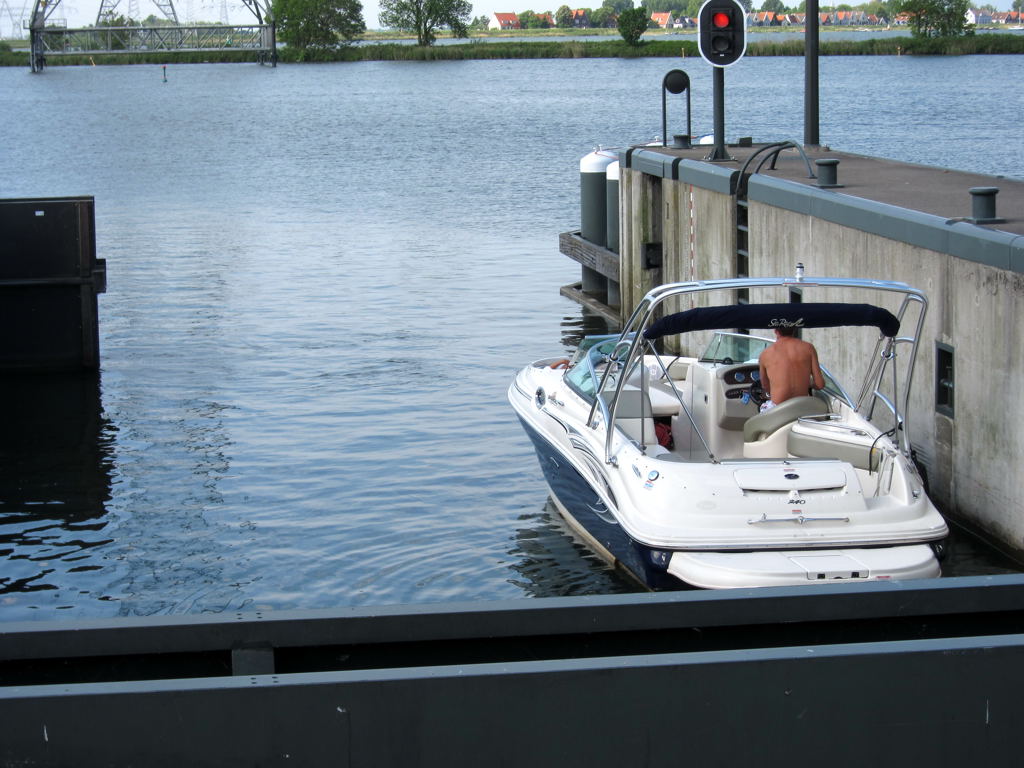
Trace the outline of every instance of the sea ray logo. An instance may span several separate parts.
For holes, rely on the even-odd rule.
[[[769,324],[769,328],[782,327],[804,327],[804,320],[802,317],[796,320],[778,319],[772,319]]]

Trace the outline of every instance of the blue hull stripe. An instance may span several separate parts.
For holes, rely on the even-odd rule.
[[[661,553],[632,539],[621,527],[588,481],[550,444],[548,440],[523,419],[519,417],[524,429],[534,445],[543,474],[553,494],[578,524],[618,560],[616,565],[629,572],[632,577],[649,588],[658,590],[687,588],[685,584],[665,572],[669,553]]]

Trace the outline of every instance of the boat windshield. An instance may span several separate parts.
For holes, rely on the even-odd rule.
[[[744,334],[721,331],[717,331],[700,358],[700,362],[730,365],[735,364],[758,364],[760,353],[774,342],[771,339]],[[821,364],[821,368],[825,382],[824,392],[839,398],[853,406],[850,396],[827,369]]]
[[[605,360],[612,352],[620,337],[616,335],[602,335],[600,336],[588,336],[581,340],[571,363],[570,369],[566,374],[565,379],[577,393],[589,400],[593,400],[597,389],[598,378],[603,370]]]
[[[738,363],[756,363],[761,353],[772,343],[771,339],[742,334],[720,331],[716,331],[710,342],[700,357],[700,362],[731,364]]]

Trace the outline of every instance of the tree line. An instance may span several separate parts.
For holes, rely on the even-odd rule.
[[[274,0],[272,7],[281,41],[301,50],[331,50],[347,45],[360,37],[366,30],[361,0]],[[431,46],[440,31],[447,30],[456,38],[466,38],[471,29],[486,29],[490,20],[487,16],[472,17],[472,6],[468,0],[380,0],[380,23],[387,28],[414,34],[419,46]],[[906,13],[912,36],[920,38],[951,38],[969,34],[973,31],[965,19],[971,0],[870,0],[858,6],[843,4],[834,7],[837,11],[857,10],[889,20]],[[617,27],[623,39],[631,46],[639,46],[644,32],[652,25],[651,14],[669,12],[675,16],[696,17],[703,0],[646,0],[644,5],[633,7],[633,0],[605,0],[600,8],[585,9],[590,27]],[[575,26],[574,11],[567,5],[562,5],[554,13],[529,10],[518,14],[520,26],[525,29],[558,28],[568,29]],[[803,13],[806,2],[788,8],[782,0],[762,0],[760,11]],[[739,0],[751,12],[754,0]],[[1013,0],[1014,10],[1021,10],[1024,0]],[[981,8],[995,10],[992,5]]]
[[[516,14],[521,29],[545,29],[549,28],[570,29],[578,26],[576,12],[582,12],[587,28],[614,28],[622,12],[633,9],[632,0],[605,0],[601,7],[595,8],[573,8],[568,5],[563,5],[553,12],[528,10]],[[482,30],[489,28],[490,16],[482,15],[473,19],[470,28]]]
[[[274,0],[273,11],[281,41],[299,49],[328,50],[351,43],[366,31],[361,2],[357,0]],[[471,18],[472,7],[468,0],[380,0],[380,23],[387,28],[415,34],[418,46],[431,46],[440,30],[447,30],[456,38],[467,38],[470,28],[487,28],[490,17]],[[589,26],[617,26],[624,40],[634,46],[639,44],[641,36],[650,24],[650,11],[644,5],[634,8],[632,0],[605,0],[599,9],[587,9]],[[568,28],[574,26],[573,9],[564,4],[553,14],[538,14],[530,10],[519,14],[521,28],[536,29],[551,25],[546,16],[550,15],[557,27]]]
[[[968,9],[975,7],[983,11],[996,12],[995,6],[990,3],[974,6],[970,0],[870,0],[858,5],[842,3],[834,5],[819,4],[819,11],[823,13],[850,11],[859,11],[890,23],[899,16],[904,15],[913,36],[923,38],[941,38],[963,36],[973,32],[966,18]],[[651,12],[668,12],[676,16],[695,18],[704,0],[645,0]],[[778,14],[806,13],[806,0],[789,6],[782,0],[763,0],[756,9],[752,0],[739,0],[748,13],[755,11],[770,12]],[[1024,0],[1012,0],[1012,10],[1019,12],[1024,10]]]
[[[358,0],[274,0],[272,7],[278,30],[278,38],[290,46],[302,49],[331,49],[351,43],[366,31],[362,3]],[[468,0],[380,0],[380,21],[385,27],[415,34],[419,46],[433,45],[439,30],[448,29],[455,37],[467,37],[472,7]]]

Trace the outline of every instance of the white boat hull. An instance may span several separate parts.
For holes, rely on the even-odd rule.
[[[738,553],[674,551],[667,571],[685,583],[704,588],[736,588],[766,586],[794,586],[824,584],[840,581],[896,580],[936,578],[940,575],[940,566],[931,547],[925,544],[871,549],[801,550]]]
[[[949,535],[947,525],[927,496],[903,429],[875,424],[863,402],[855,402],[829,372],[820,396],[796,396],[762,414],[751,397],[758,378],[757,346],[770,340],[728,332],[697,357],[661,353],[647,338],[712,328],[723,318],[765,320],[780,314],[786,323],[828,328],[843,323],[870,328],[869,333],[889,342],[873,354],[861,400],[891,407],[896,424],[903,424],[903,413],[878,388],[886,364],[897,357],[894,345],[909,342],[896,316],[881,308],[863,304],[773,304],[696,308],[657,318],[652,308],[668,296],[706,290],[705,283],[668,285],[651,292],[629,322],[632,330],[619,337],[588,337],[573,360],[540,360],[520,370],[508,390],[509,400],[536,449],[540,464],[560,511],[594,550],[652,589],[815,585],[846,581],[936,578],[941,570],[933,546]],[[786,286],[785,280],[764,278],[753,282]],[[734,280],[724,286],[730,290],[750,281]],[[882,288],[910,291],[894,284]]]

